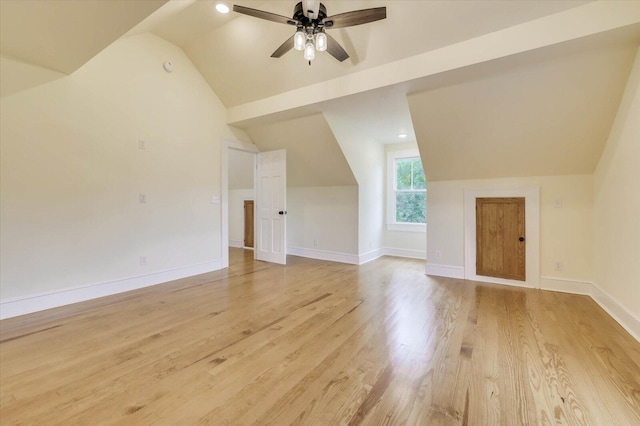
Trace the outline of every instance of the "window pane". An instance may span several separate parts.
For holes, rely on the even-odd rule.
[[[420,157],[412,159],[413,165],[413,189],[426,189],[426,181],[425,177],[422,163]]]
[[[411,189],[411,167],[412,159],[397,159],[396,162],[396,189],[400,190],[405,189]]]
[[[424,192],[396,192],[396,223],[426,223],[426,191]]]

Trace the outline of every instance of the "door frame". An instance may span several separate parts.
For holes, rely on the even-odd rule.
[[[540,267],[539,221],[540,201],[540,187],[518,188],[497,188],[474,188],[464,189],[464,240],[465,244],[464,257],[464,278],[468,280],[525,287],[540,288]],[[525,261],[526,281],[522,281],[493,277],[476,275],[476,198],[504,198],[507,197],[525,197],[525,222],[526,248]]]
[[[237,150],[252,153],[254,154],[254,191],[256,187],[255,156],[259,151],[255,145],[235,140],[222,139],[221,146],[221,236],[221,269],[229,268],[229,212],[228,197],[229,191],[228,186],[229,182],[228,173],[228,155],[229,149]],[[255,223],[254,225],[254,233],[255,231]],[[254,259],[255,257],[255,249],[254,251]]]

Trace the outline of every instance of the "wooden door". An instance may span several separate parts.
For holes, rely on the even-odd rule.
[[[257,221],[256,246],[256,259],[281,264],[286,264],[286,150],[277,150],[277,151],[261,152],[257,154],[257,166],[256,207]]]
[[[254,247],[254,200],[245,200],[244,203],[244,247]]]
[[[487,276],[526,281],[526,274],[525,255],[526,251],[525,230],[525,198],[476,198],[476,275]]]

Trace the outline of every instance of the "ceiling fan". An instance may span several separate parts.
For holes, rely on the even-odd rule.
[[[310,62],[315,58],[315,51],[326,51],[340,62],[346,60],[349,56],[336,40],[324,31],[328,29],[343,28],[381,20],[386,18],[386,7],[381,7],[352,11],[327,17],[326,7],[318,0],[303,0],[295,5],[292,18],[268,12],[237,5],[232,6],[234,11],[243,14],[275,22],[296,26],[296,32],[277,49],[273,53],[270,57],[279,58],[292,49],[304,52],[304,59]]]

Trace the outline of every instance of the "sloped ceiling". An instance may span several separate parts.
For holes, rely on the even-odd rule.
[[[525,22],[536,18],[579,6],[587,1],[555,1],[551,2],[529,1],[424,1],[400,0],[389,1],[369,0],[336,1],[326,0],[325,4],[330,15],[358,9],[382,6],[387,6],[387,19],[365,25],[330,31],[331,35],[343,45],[351,57],[343,63],[339,63],[327,54],[319,54],[310,66],[303,60],[300,52],[291,51],[279,59],[270,58],[271,53],[294,33],[293,27],[234,13],[224,16],[213,12],[213,3],[197,2],[172,17],[156,24],[153,32],[182,47],[226,106],[234,106],[367,69]],[[234,3],[271,12],[291,17],[296,1],[241,1]]]
[[[322,114],[315,115],[287,120],[271,124],[257,126],[246,129],[248,134],[261,151],[268,151],[282,149],[287,149],[287,186],[298,187],[333,186],[356,185],[356,180],[327,122]]]
[[[592,173],[603,149],[625,86],[638,46],[632,43],[624,45],[593,50],[542,62],[510,65],[493,75],[418,93],[408,96],[412,119],[428,181],[516,176],[582,174]]]
[[[71,73],[164,4],[167,0],[92,1],[75,0],[58,1],[1,0],[0,5],[0,53],[27,63],[67,74]]]
[[[97,54],[167,2],[166,0],[95,1],[73,0],[1,0],[0,8],[0,97],[7,96],[63,77],[72,73]]]

